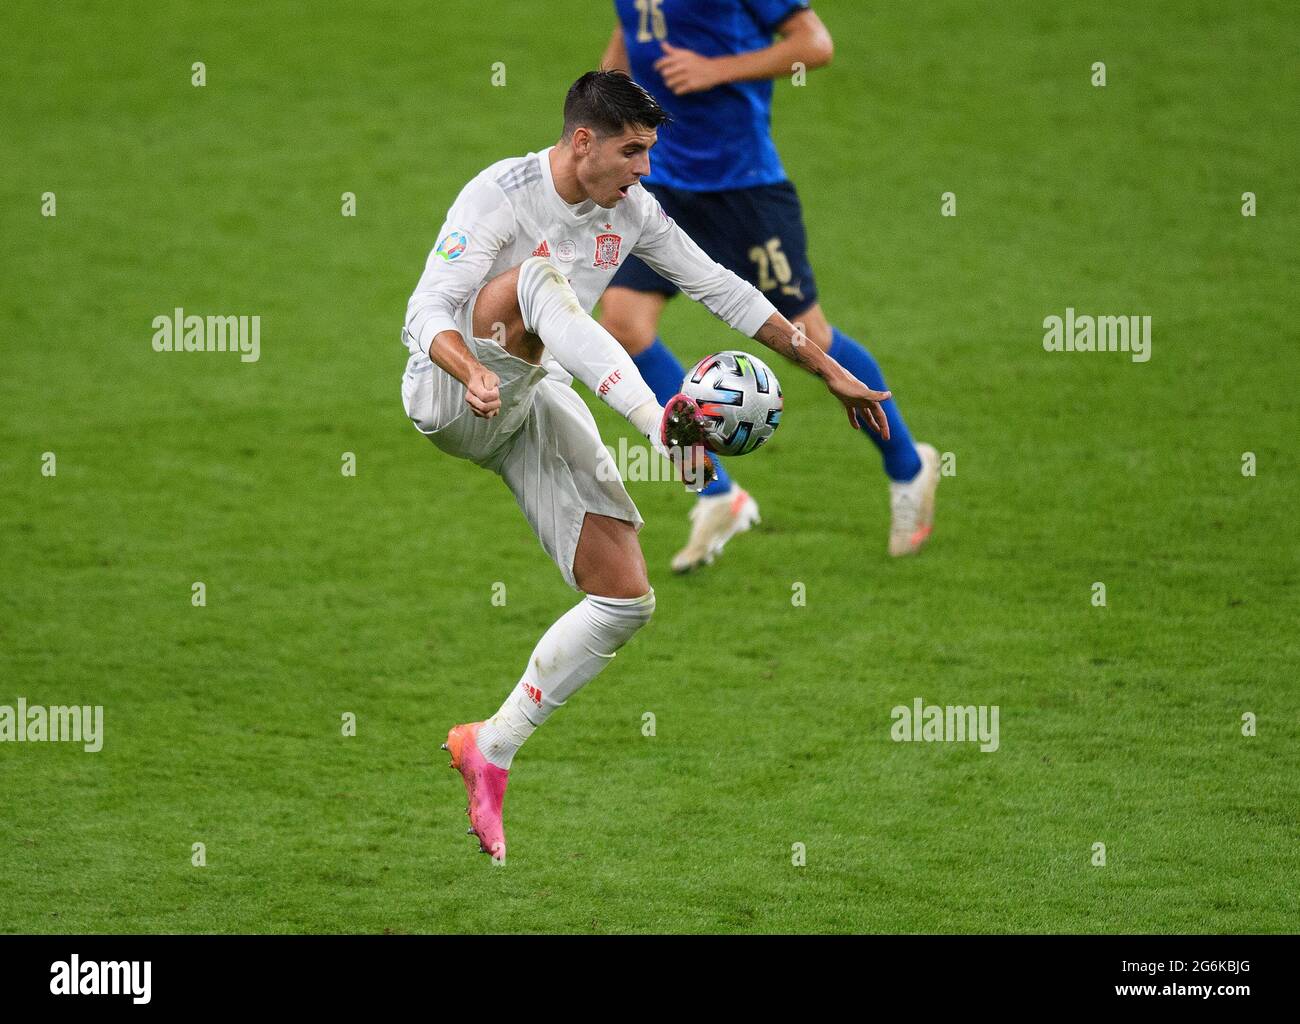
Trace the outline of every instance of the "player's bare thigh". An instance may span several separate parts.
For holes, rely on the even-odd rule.
[[[592,513],[585,513],[573,565],[574,579],[583,592],[599,596],[621,598],[640,597],[649,591],[648,573],[635,528],[627,521]],[[477,337],[496,339],[510,353],[535,364],[539,362],[543,351],[541,340],[525,330],[517,298],[518,269],[512,269],[488,282],[479,292],[473,312],[473,330]]]
[[[803,331],[811,342],[821,350],[828,351],[832,342],[832,330],[819,303],[813,305],[792,319],[792,323]]]
[[[573,569],[575,582],[583,592],[597,596],[616,598],[634,598],[646,594],[650,588],[646,566],[635,528],[627,521],[586,512],[574,559]]]
[[[661,293],[638,291],[630,288],[615,286],[607,289],[602,295],[600,324],[615,338],[630,355],[637,355],[652,345],[658,332],[658,324],[668,297]]]
[[[473,310],[473,330],[476,337],[494,340],[503,345],[507,352],[533,364],[539,364],[544,347],[540,338],[525,329],[517,293],[519,269],[514,268],[489,281],[479,292]]]

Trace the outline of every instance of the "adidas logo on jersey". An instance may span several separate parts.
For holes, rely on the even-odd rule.
[[[544,238],[531,255],[537,257],[549,258],[551,254],[547,241]]]

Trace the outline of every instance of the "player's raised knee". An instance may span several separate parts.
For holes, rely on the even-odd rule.
[[[518,268],[518,281],[517,286],[521,308],[525,307],[525,294],[531,296],[540,288],[547,286],[558,287],[572,292],[571,284],[550,261],[542,257],[532,256],[525,260]]]
[[[570,283],[549,261],[541,257],[529,257],[519,266],[517,284],[517,299],[526,329],[534,333],[540,333],[537,326],[546,308],[555,309],[554,303],[557,299],[566,307],[577,310],[582,309]],[[553,304],[548,307],[548,301]]]

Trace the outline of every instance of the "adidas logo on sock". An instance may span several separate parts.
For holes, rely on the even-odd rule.
[[[524,682],[523,686],[528,697],[532,700],[534,704],[540,707],[542,700],[542,692],[537,688]]]

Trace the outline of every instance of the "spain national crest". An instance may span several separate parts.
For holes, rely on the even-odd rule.
[[[619,251],[621,243],[621,236],[611,233],[604,233],[596,236],[595,245],[595,257],[593,265],[596,268],[606,268],[618,266]]]

